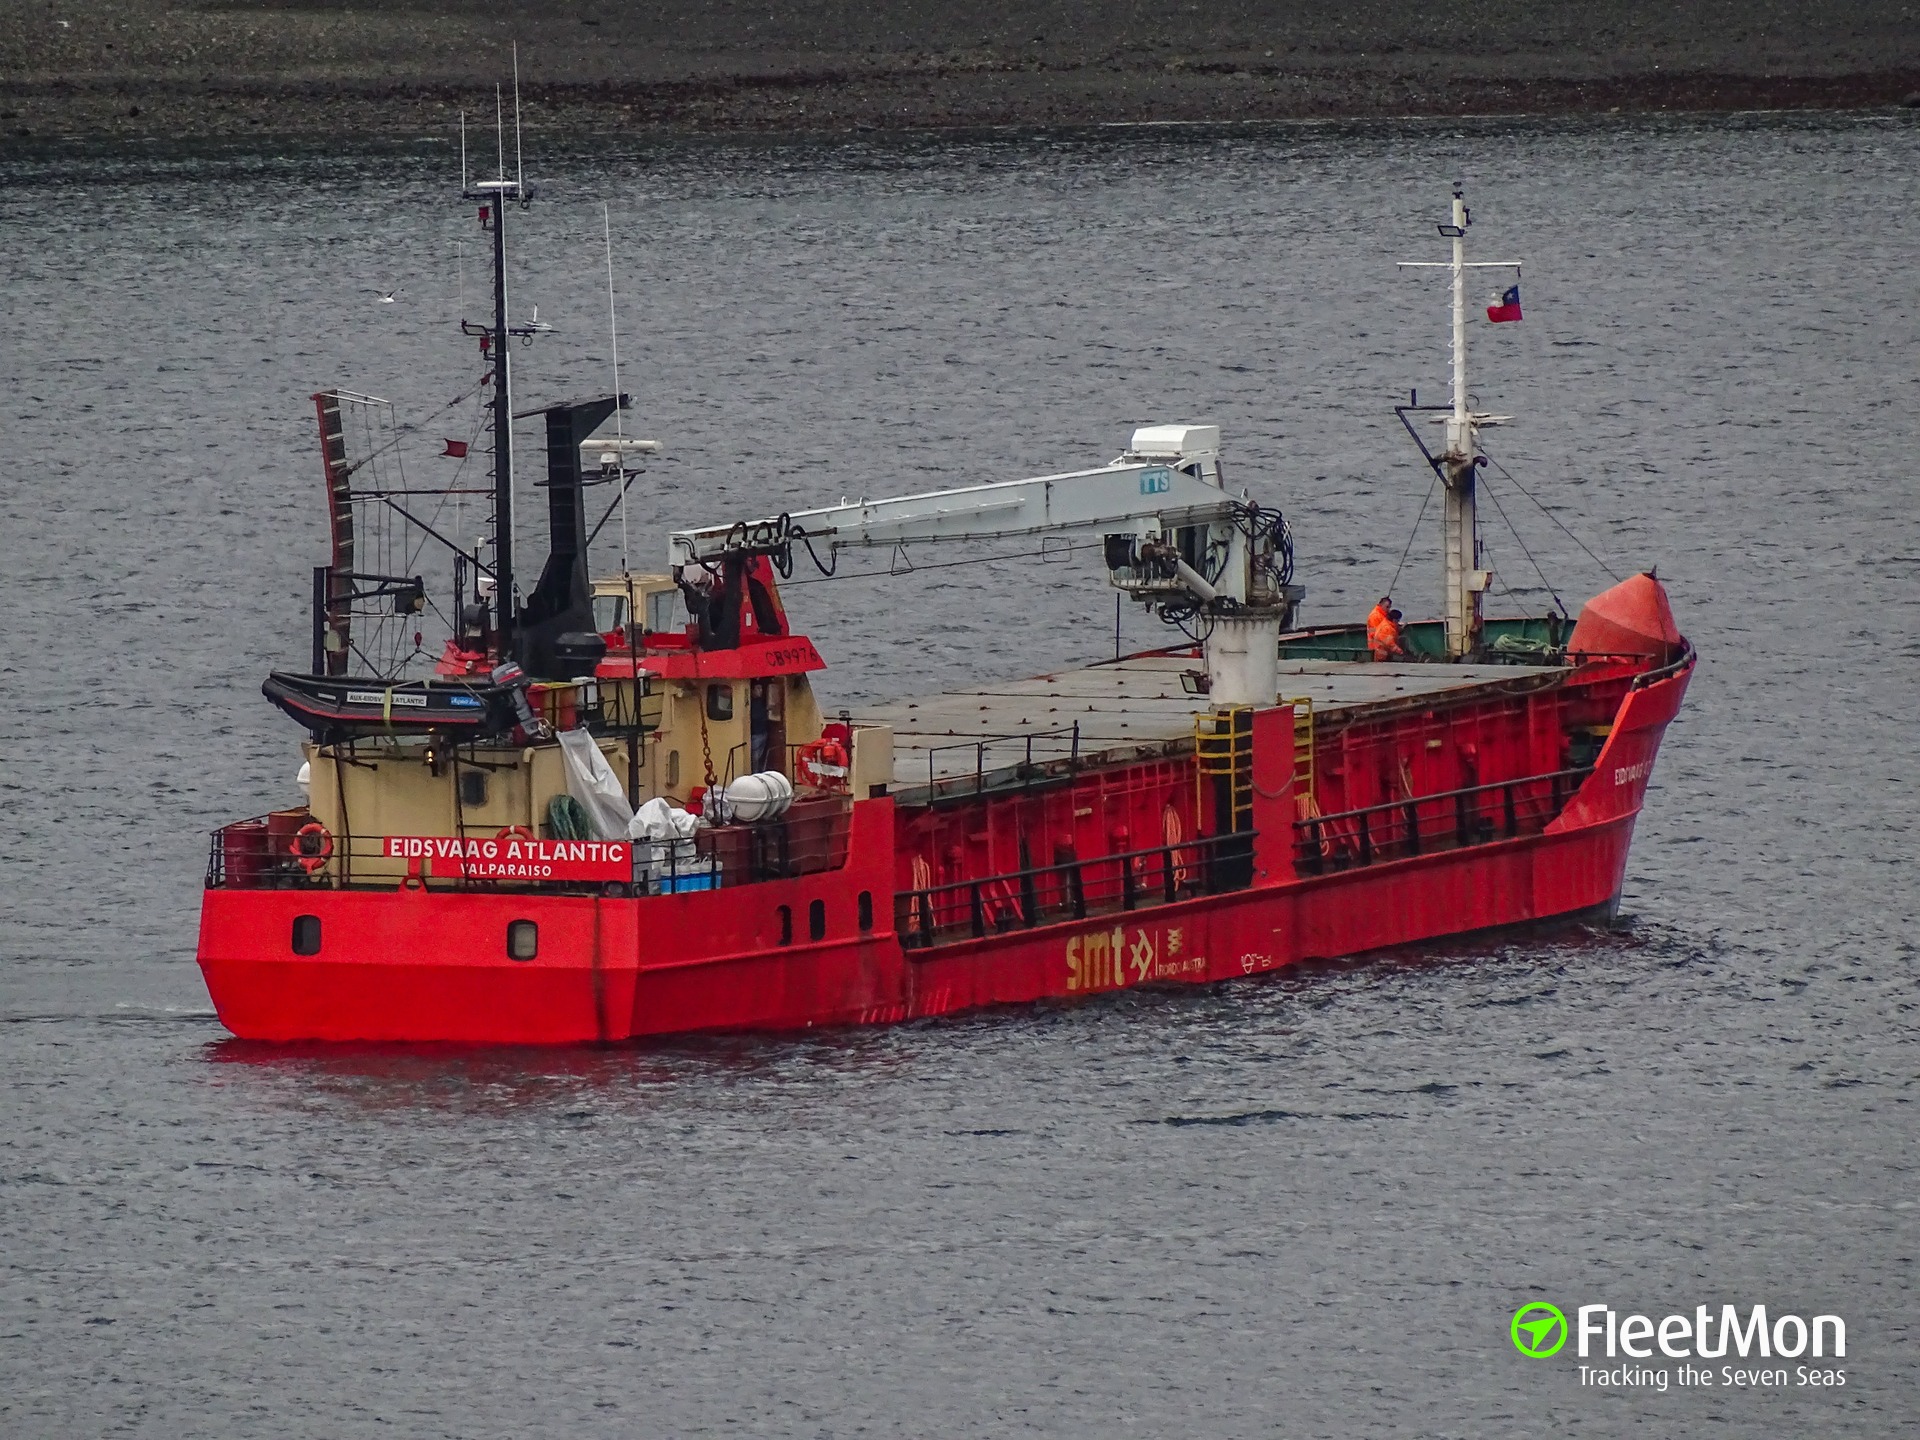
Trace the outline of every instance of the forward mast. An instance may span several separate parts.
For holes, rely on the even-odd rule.
[[[1442,262],[1399,262],[1401,268],[1447,269],[1451,280],[1451,409],[1445,416],[1445,447],[1438,457],[1429,456],[1445,490],[1443,525],[1443,590],[1446,649],[1449,658],[1463,659],[1480,651],[1484,626],[1482,602],[1493,573],[1481,567],[1476,506],[1476,470],[1486,463],[1477,443],[1480,427],[1501,424],[1512,417],[1473,411],[1468,387],[1466,281],[1468,270],[1503,269],[1520,270],[1520,261],[1475,262],[1466,260],[1466,236],[1472,220],[1459,181],[1453,188],[1450,221],[1438,224],[1439,235],[1451,241],[1451,260]]]

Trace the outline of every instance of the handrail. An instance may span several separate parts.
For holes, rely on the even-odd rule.
[[[1452,799],[1506,789],[1517,785],[1590,776],[1595,767],[1590,765],[1491,782],[1470,787],[1419,795],[1295,821],[1295,829],[1389,811],[1403,811],[1407,806]]]
[[[1230,842],[1250,842],[1255,832],[1238,832],[1221,835],[1193,837],[1172,845],[1164,845],[1123,852],[1113,852],[953,882],[899,893],[930,896],[966,890],[976,886],[1034,878],[1046,873],[1073,870],[1183,851],[1221,847]]]
[[[1069,752],[1064,758],[1069,774],[1078,771],[1080,757],[1080,726],[1077,720],[1068,726],[1000,735],[988,735],[944,745],[930,746],[926,752],[928,801],[984,794],[987,788],[986,754],[990,747],[1024,741],[1024,756],[1009,766],[1017,770],[1019,784],[1030,785],[1034,778],[1034,742],[1066,738],[1070,740]],[[936,774],[936,757],[942,754],[971,748],[974,752],[974,767],[970,776],[964,772],[943,777]],[[961,788],[969,778],[973,782],[971,792]]]
[[[621,879],[537,879],[499,878],[461,873],[434,874],[385,853],[386,836],[360,833],[331,837],[330,864],[310,873],[284,845],[276,845],[267,827],[272,814],[230,823],[211,832],[205,882],[206,889],[288,890],[293,889],[391,890],[398,885],[428,885],[431,889],[481,893],[593,895],[667,893],[726,888],[844,869],[851,838],[851,805],[844,797],[813,797],[773,822],[707,827],[686,841],[631,840],[632,873]],[[468,827],[476,833],[446,838],[480,839],[486,827]]]
[[[1682,641],[1683,653],[1663,666],[1634,677],[1630,689],[1638,690],[1671,677],[1694,663],[1697,658],[1695,647],[1683,637]]]
[[[1428,843],[1459,848],[1541,832],[1596,767],[1586,765],[1399,799],[1294,821],[1296,868],[1310,874],[1372,864],[1381,859],[1418,857]],[[1499,824],[1482,812],[1481,798],[1497,792],[1501,797]],[[1435,817],[1432,810],[1451,802],[1451,817]],[[1376,824],[1379,816],[1393,816],[1388,824]]]
[[[896,893],[896,926],[903,946],[911,950],[967,938],[980,938],[994,931],[1085,918],[1116,902],[1120,912],[1174,902],[1186,894],[1218,893],[1246,887],[1251,881],[1254,831],[1197,837],[1174,844],[1080,858]],[[1051,878],[1059,914],[1044,920],[1040,881]],[[956,910],[952,902],[963,897],[967,903],[955,922],[943,922],[938,914]],[[1136,865],[1152,856],[1160,859],[1157,867]]]

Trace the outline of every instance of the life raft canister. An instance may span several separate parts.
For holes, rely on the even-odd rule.
[[[316,820],[302,826],[294,835],[289,847],[290,852],[306,872],[311,875],[326,865],[333,853],[333,838],[327,828]]]

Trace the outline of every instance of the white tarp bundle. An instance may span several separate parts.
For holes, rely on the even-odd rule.
[[[622,787],[592,736],[585,729],[575,729],[558,734],[567,777],[568,792],[582,806],[594,831],[594,839],[617,840],[626,837],[633,815]]]
[[[699,817],[685,810],[675,808],[665,798],[654,798],[642,804],[625,833],[629,839],[656,842],[690,839],[696,832]]]

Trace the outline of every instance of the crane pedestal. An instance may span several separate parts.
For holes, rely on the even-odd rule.
[[[1215,706],[1238,705],[1272,706],[1278,694],[1278,646],[1283,627],[1283,613],[1277,610],[1244,612],[1216,617],[1204,647],[1209,683],[1209,695]]]

